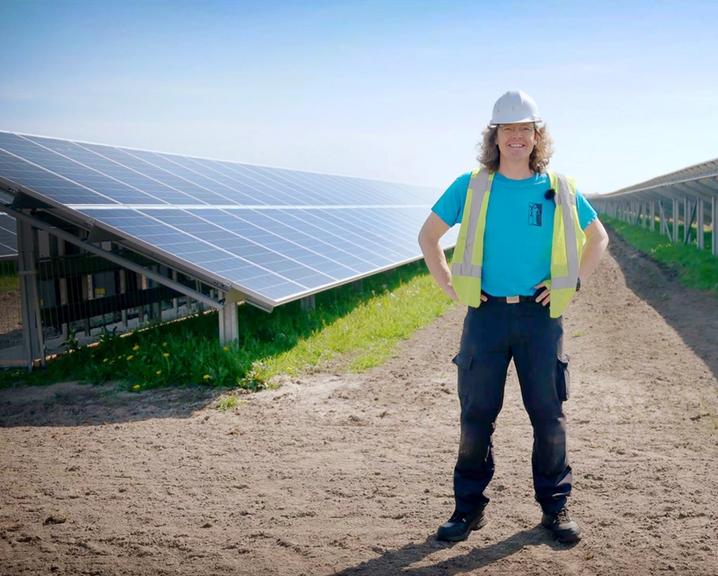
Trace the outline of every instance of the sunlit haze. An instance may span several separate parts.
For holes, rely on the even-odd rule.
[[[441,190],[475,165],[475,147],[496,98],[509,89],[522,89],[534,97],[553,135],[556,147],[552,167],[575,177],[583,193],[606,192],[718,156],[718,78],[713,69],[718,51],[718,2],[605,2],[597,4],[565,2],[138,2],[1,1],[0,6],[0,71],[0,129],[223,159],[429,185]]]

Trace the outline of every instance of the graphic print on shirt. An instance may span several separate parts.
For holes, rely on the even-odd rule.
[[[542,209],[543,207],[541,203],[529,203],[528,220],[529,225],[541,227],[542,225]]]

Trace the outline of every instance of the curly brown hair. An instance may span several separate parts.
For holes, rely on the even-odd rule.
[[[535,126],[536,140],[536,144],[529,158],[529,166],[532,171],[538,173],[542,173],[546,171],[551,157],[553,153],[553,141],[545,124],[539,126]],[[498,126],[487,126],[482,135],[482,142],[477,145],[479,152],[477,159],[480,163],[492,172],[498,171],[500,158],[499,148],[496,141],[496,137]]]

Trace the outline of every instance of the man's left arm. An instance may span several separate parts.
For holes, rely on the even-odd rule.
[[[584,283],[597,267],[600,260],[608,245],[609,241],[607,233],[604,227],[597,217],[585,228],[586,240],[580,264],[579,273],[580,283]]]
[[[595,211],[584,197],[577,193],[577,208],[581,225],[585,221],[591,222],[583,230],[586,236],[586,241],[583,251],[579,268],[579,281],[583,285],[597,267],[600,260],[608,245],[609,240],[606,230],[598,218]],[[534,289],[544,288],[542,292],[536,297],[536,301],[547,307],[550,301],[550,288],[547,288],[547,280],[534,286]]]

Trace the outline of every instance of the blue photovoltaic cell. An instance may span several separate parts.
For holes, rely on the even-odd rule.
[[[171,159],[187,169],[192,170],[208,179],[215,187],[219,184],[228,190],[227,194],[244,198],[239,204],[250,205],[264,205],[285,204],[289,198],[286,191],[278,190],[266,185],[266,183],[251,177],[248,177],[230,164],[207,160],[175,157]]]
[[[209,215],[206,210],[191,211],[198,218],[208,219],[217,227],[228,231],[242,239],[267,249],[326,276],[326,281],[335,282],[340,279],[357,274],[358,270],[345,265],[332,256],[334,252],[328,244],[325,250],[318,250],[314,247],[305,245],[290,231],[281,232],[265,228],[252,222],[251,215],[259,212],[247,213],[249,211],[230,210],[216,211]],[[272,268],[281,273],[281,267]]]
[[[417,233],[439,191],[419,186],[190,157],[34,136],[0,132],[0,177],[13,188],[20,186],[27,192],[79,212],[119,235],[146,253],[186,267],[191,273],[232,284],[252,301],[274,305],[418,258]],[[15,249],[14,219],[0,216],[0,251]],[[442,238],[442,247],[452,246],[456,236],[455,228]],[[12,243],[1,235],[11,230]]]
[[[15,136],[13,140],[0,133],[0,148],[42,167],[48,171],[86,188],[95,191],[98,196],[108,198],[120,203],[140,203],[157,202],[151,196],[143,192],[132,188],[128,185],[113,179],[98,171],[66,158],[22,136]]]
[[[252,198],[242,186],[235,183],[229,182],[207,175],[193,167],[188,167],[181,163],[181,158],[176,156],[139,151],[128,152],[145,161],[187,180],[210,191],[214,199],[209,203],[216,204],[236,204],[255,203]]]
[[[199,200],[181,191],[136,171],[124,165],[96,153],[79,145],[46,138],[28,137],[32,142],[50,149],[72,160],[83,164],[101,172],[111,178],[124,183],[130,187],[141,191],[148,196],[148,202],[159,204],[165,203],[170,204],[180,204],[195,203]]]
[[[6,213],[0,212],[0,258],[5,259],[17,256],[17,237],[16,222],[14,218]]]
[[[108,210],[82,209],[83,213],[135,239],[151,245],[169,255],[206,270],[215,276],[233,281],[242,280],[242,285],[260,295],[266,287],[281,287],[286,294],[292,294],[304,290],[303,286],[283,278],[271,271],[257,266],[245,259],[210,243],[202,241],[192,235],[176,229],[166,223],[156,220],[152,215],[133,210]]]
[[[82,146],[103,157],[108,158],[141,174],[164,183],[168,187],[180,191],[187,198],[180,201],[183,203],[212,204],[225,203],[227,199],[215,193],[210,189],[156,165],[151,162],[152,158],[142,159],[136,151],[122,149],[101,145],[83,143]]]
[[[21,159],[16,158],[0,149],[0,177],[5,178],[16,184],[37,192],[44,197],[52,199],[61,204],[77,203],[110,204],[117,203],[112,200],[99,195],[95,192],[84,188],[35,166]]]

